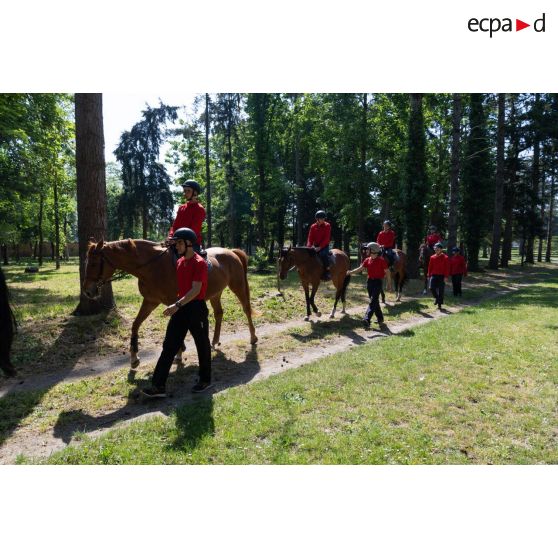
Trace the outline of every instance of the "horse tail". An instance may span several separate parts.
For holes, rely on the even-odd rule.
[[[245,282],[245,291],[247,299],[248,307],[249,305],[251,315],[253,315],[253,310],[251,305],[250,294],[250,290],[248,281],[247,277],[248,265],[248,257],[246,253],[242,250],[237,248],[231,250],[238,256],[242,264],[244,270]]]
[[[343,302],[345,299],[346,291],[351,279],[351,275],[347,275],[344,279],[340,297]]]

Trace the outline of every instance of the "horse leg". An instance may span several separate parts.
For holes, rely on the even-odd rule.
[[[341,291],[341,295],[342,307],[341,313],[344,314],[346,313],[346,293],[348,285],[350,281],[350,276],[345,276],[343,279],[343,283]]]
[[[319,281],[318,283],[313,284],[310,296],[310,302],[313,312],[319,317],[321,317],[321,313],[318,309],[314,301],[314,298],[319,285]]]
[[[307,314],[305,318],[305,321],[309,321],[311,313],[310,308],[310,297],[309,293],[308,284],[303,284],[303,287],[305,295]]]
[[[185,343],[184,341],[175,356],[174,361],[175,364],[181,364],[183,359],[183,353],[184,353],[186,349]]]
[[[400,302],[401,300],[401,276],[399,272],[395,275],[395,286],[396,298],[396,302]]]
[[[393,291],[392,278],[391,273],[389,270],[386,276],[386,288],[388,292],[392,292]]]
[[[345,294],[347,285],[350,278],[349,276],[346,276],[346,270],[343,269],[340,273],[335,275],[334,277],[332,276],[334,286],[336,287],[336,294],[334,304],[329,318],[334,318],[338,301],[341,299],[343,303],[343,309],[341,313],[345,314]]]
[[[215,321],[215,326],[213,338],[212,342],[212,346],[214,347],[220,344],[220,333],[223,315],[224,311],[221,302],[221,293],[216,297],[210,299],[210,303],[213,309]]]
[[[139,311],[132,325],[130,345],[130,366],[134,369],[138,367],[140,363],[140,359],[137,357],[139,349],[138,343],[139,333],[139,329],[141,325],[145,320],[159,304],[159,302],[150,301],[144,298]]]
[[[244,312],[247,318],[250,334],[250,343],[253,345],[257,343],[258,339],[255,332],[255,328],[252,319],[252,309],[250,301],[246,275],[243,275],[244,281],[240,284],[236,281],[231,281],[229,287],[237,297],[241,303]]]

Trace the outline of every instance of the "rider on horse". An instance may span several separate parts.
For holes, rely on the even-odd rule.
[[[320,258],[324,267],[324,272],[323,279],[328,280],[332,278],[329,272],[329,246],[331,235],[331,226],[329,222],[325,221],[326,215],[325,211],[320,210],[315,213],[316,222],[311,225],[307,239],[307,247],[314,248],[315,251]]]
[[[396,247],[396,234],[392,227],[392,222],[386,219],[383,223],[383,230],[378,233],[376,241],[383,249],[383,254],[389,264],[390,271],[393,271],[393,267],[396,257],[394,250]]]
[[[174,232],[181,228],[188,228],[192,230],[196,233],[196,241],[193,246],[194,251],[206,258],[206,252],[201,250],[202,240],[202,227],[206,214],[205,208],[198,202],[198,196],[201,192],[201,187],[197,181],[190,179],[185,181],[182,185],[186,203],[180,206],[175,219],[168,233],[167,243],[174,244],[173,238]]]
[[[434,247],[437,242],[442,242],[443,238],[439,233],[437,227],[434,225],[429,225],[429,234],[425,237],[426,243],[434,253]]]

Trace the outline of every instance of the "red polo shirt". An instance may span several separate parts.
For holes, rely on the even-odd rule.
[[[330,241],[331,233],[331,225],[326,220],[321,226],[317,223],[313,223],[310,228],[307,241],[307,246],[310,247],[319,246],[320,249],[322,249],[329,245]]]
[[[447,278],[449,274],[449,259],[447,255],[442,252],[438,255],[436,254],[430,257],[428,268],[428,276],[437,275],[443,275]]]
[[[435,243],[443,241],[441,235],[437,233],[432,233],[434,234],[429,234],[426,239],[426,241],[428,245],[433,246]]]
[[[385,259],[378,255],[375,259],[369,257],[364,260],[362,264],[367,270],[369,279],[383,279],[385,275],[385,270],[387,269],[388,265]]]
[[[460,274],[467,275],[467,266],[466,261],[463,255],[459,254],[456,254],[449,258],[450,271],[450,275]]]
[[[208,279],[208,269],[206,261],[195,252],[194,256],[188,260],[183,257],[178,260],[176,268],[177,273],[178,293],[178,298],[185,296],[191,289],[194,281],[203,283],[200,292],[194,300],[203,300],[206,294]]]
[[[202,237],[201,233],[202,229],[202,225],[206,215],[206,212],[203,206],[197,202],[189,202],[180,206],[175,219],[169,231],[169,238],[172,237],[175,231],[180,228],[186,227],[191,229],[196,233],[198,242],[201,246],[202,241]]]
[[[396,234],[393,230],[390,229],[386,231],[382,230],[382,231],[378,233],[376,242],[386,248],[391,248],[391,249],[395,248],[395,244]]]

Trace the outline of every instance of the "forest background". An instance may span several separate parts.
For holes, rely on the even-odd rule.
[[[201,200],[208,212],[203,234],[206,246],[244,247],[261,270],[274,261],[279,246],[303,244],[316,210],[324,208],[332,225],[332,244],[354,254],[359,243],[375,239],[384,219],[392,220],[400,246],[409,253],[410,275],[416,277],[418,248],[430,224],[436,225],[445,235],[447,248],[459,244],[468,257],[470,269],[478,269],[478,256],[490,257],[489,267],[508,266],[513,243],[518,243],[523,262],[550,261],[555,220],[556,147],[558,140],[558,94],[503,94],[351,94],[221,93],[198,95],[189,106],[146,106],[139,121],[122,134],[114,154],[117,161],[106,163],[106,215],[97,216],[105,225],[105,241],[128,237],[164,240],[183,193],[176,188],[185,178],[194,177],[203,185]],[[78,172],[76,160],[75,106],[81,94],[0,94],[0,239],[3,263],[31,254],[41,266],[44,256],[57,260],[70,256],[69,246],[78,240]],[[87,141],[103,141],[102,125],[97,136]],[[95,109],[102,110],[101,94]]]

